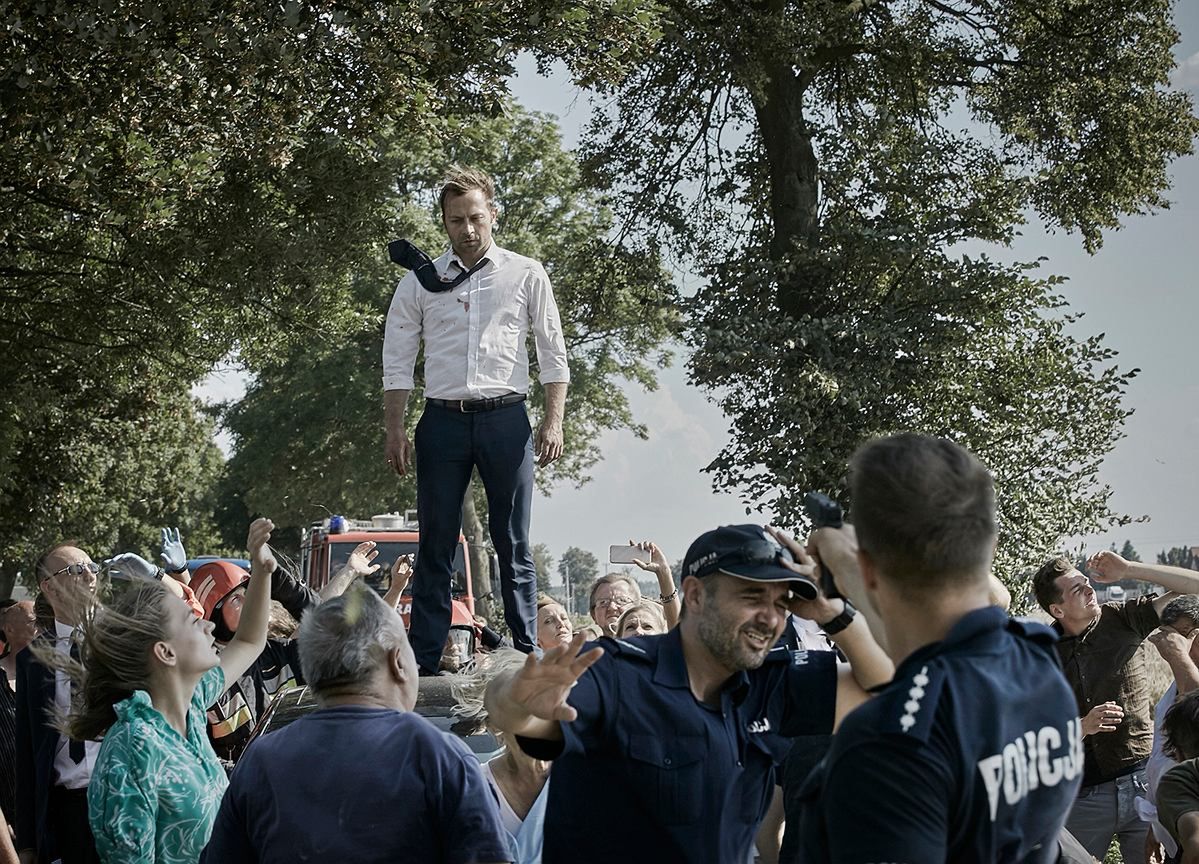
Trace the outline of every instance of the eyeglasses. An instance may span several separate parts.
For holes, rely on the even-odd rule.
[[[595,604],[598,608],[606,609],[613,606],[624,608],[633,604],[636,601],[630,597],[618,595],[597,600]]]
[[[59,575],[65,573],[73,577],[78,577],[83,576],[86,572],[96,576],[100,572],[100,568],[98,564],[89,561],[71,564],[52,573],[51,578]]]

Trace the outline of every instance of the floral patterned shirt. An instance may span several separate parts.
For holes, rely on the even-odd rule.
[[[88,789],[89,819],[99,856],[105,864],[149,862],[161,864],[195,864],[210,837],[212,826],[228,781],[207,737],[206,709],[224,689],[224,674],[218,666],[204,674],[198,683],[187,716],[186,741],[152,705],[148,692],[140,691],[114,706],[118,718],[104,737]]]

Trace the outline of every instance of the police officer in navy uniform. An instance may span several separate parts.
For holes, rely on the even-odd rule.
[[[1072,695],[1057,662],[1052,631],[1040,624],[1010,619],[990,602],[988,579],[997,534],[992,477],[973,455],[945,439],[905,434],[868,442],[852,458],[850,478],[856,545],[851,531],[817,531],[812,542],[833,574],[848,572],[862,581],[884,624],[889,653],[899,661],[894,680],[844,720],[823,763],[810,775],[803,789],[802,861],[847,864],[870,862],[1052,862],[1058,860],[1060,834],[1081,778],[1083,762],[1082,730]]]
[[[532,655],[520,670],[496,677],[486,692],[490,720],[507,733],[518,735],[521,748],[534,758],[555,759],[545,822],[544,862],[744,862],[773,793],[776,757],[785,750],[781,736],[829,732],[838,718],[868,697],[865,689],[890,679],[894,668],[863,622],[842,600],[821,597],[811,579],[815,563],[785,534],[753,525],[737,525],[708,531],[691,545],[683,564],[683,610],[679,626],[666,634],[621,640],[604,638],[582,655],[583,635],[539,658]],[[818,621],[851,663],[839,672],[833,652],[792,651],[777,645],[790,611]]]

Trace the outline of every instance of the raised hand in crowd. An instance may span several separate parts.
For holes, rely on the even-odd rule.
[[[1163,621],[1162,626],[1148,637],[1148,641],[1153,644],[1161,657],[1169,666],[1174,676],[1179,694],[1183,694],[1199,688],[1199,668],[1193,658],[1192,653],[1195,648],[1195,639],[1199,629],[1192,629],[1185,635],[1174,626]]]
[[[372,563],[378,555],[375,541],[364,541],[356,546],[348,558],[346,563],[320,592],[320,600],[324,601],[340,595],[358,578],[367,576],[377,571],[381,565]]]
[[[1123,708],[1118,704],[1110,701],[1094,706],[1082,719],[1083,737],[1096,734],[1116,731],[1124,716]]]
[[[390,584],[389,589],[383,598],[392,608],[396,608],[404,591],[410,583],[413,574],[412,555],[399,555],[393,563],[390,570]]]
[[[1165,593],[1155,599],[1153,605],[1159,616],[1167,604],[1181,594],[1199,593],[1199,572],[1175,566],[1128,561],[1113,551],[1103,550],[1093,555],[1088,559],[1086,567],[1088,572],[1095,581],[1110,584],[1126,579],[1146,581],[1166,589]]]
[[[660,593],[659,599],[668,630],[677,625],[682,602],[675,584],[672,569],[664,553],[656,544],[649,540],[637,542],[629,539],[629,544],[649,553],[648,560],[634,559],[633,563],[641,569],[656,574]]]
[[[487,712],[496,727],[508,733],[558,740],[563,736],[558,721],[570,722],[577,718],[577,711],[566,702],[571,689],[585,671],[603,656],[603,648],[597,648],[578,654],[587,639],[585,633],[578,633],[569,644],[546,651],[541,658],[531,653],[519,669],[501,674],[488,686],[485,702]]]
[[[189,582],[188,559],[181,538],[179,528],[162,528],[161,533],[161,544],[162,550],[160,554],[163,568],[167,574],[177,580],[185,583]]]

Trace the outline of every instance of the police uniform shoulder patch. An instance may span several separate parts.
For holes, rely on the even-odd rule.
[[[941,692],[946,676],[945,670],[935,662],[921,665],[897,679],[877,698],[881,731],[885,734],[902,736],[920,742],[926,741],[932,729]]]

